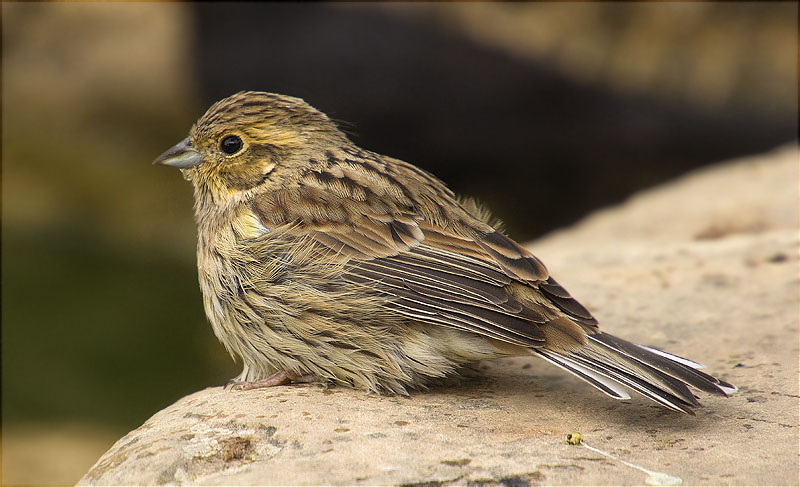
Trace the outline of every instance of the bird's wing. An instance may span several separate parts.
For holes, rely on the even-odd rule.
[[[306,216],[292,219],[292,231],[310,237],[345,260],[343,278],[390,297],[387,303],[396,312],[421,321],[455,327],[506,342],[527,347],[541,347],[547,339],[541,326],[564,313],[578,323],[592,327],[597,324],[591,314],[550,277],[544,265],[528,251],[509,238],[485,225],[487,230],[474,235],[436,224],[413,212],[390,214],[361,207],[361,214],[347,210],[348,200],[338,200],[326,193],[324,205],[342,209],[347,218],[311,218],[316,212],[308,200],[304,204]],[[514,292],[515,288],[529,287],[525,294],[536,296],[535,300],[527,299]]]
[[[345,280],[367,286],[391,297],[387,304],[398,313],[423,321],[451,326],[515,344],[532,347],[541,346],[545,337],[537,325],[549,320],[542,311],[523,304],[509,292],[508,285],[518,278],[509,267],[508,274],[476,241],[453,236],[424,224],[392,221],[386,224],[390,234],[388,239],[381,242],[382,249],[392,249],[391,253],[383,252],[375,253],[373,248],[359,248],[360,256],[349,261],[343,276]],[[363,235],[371,232],[362,227],[355,231]],[[530,273],[529,265],[520,267]],[[328,233],[326,242],[332,237]]]
[[[310,160],[308,167],[281,190],[258,198],[251,208],[267,229],[283,225],[297,235],[310,237],[346,261],[343,278],[391,297],[388,301],[395,311],[423,321],[451,326],[519,345],[540,347],[553,336],[545,336],[551,327],[538,326],[564,316],[583,326],[596,327],[596,319],[550,277],[544,265],[528,251],[477,217],[474,210],[462,206],[443,183],[428,173],[407,163],[355,148],[344,148]]]

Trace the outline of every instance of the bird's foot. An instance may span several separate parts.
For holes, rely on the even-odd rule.
[[[254,381],[231,380],[227,385],[232,390],[242,391],[243,390],[250,390],[271,387],[288,384],[293,382],[298,383],[307,383],[316,381],[318,379],[316,375],[312,374],[307,374],[303,375],[292,372],[280,371],[265,379]]]

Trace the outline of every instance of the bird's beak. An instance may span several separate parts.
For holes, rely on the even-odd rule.
[[[194,167],[202,162],[202,158],[199,152],[192,148],[188,137],[163,153],[154,160],[153,164],[162,165],[183,169]]]

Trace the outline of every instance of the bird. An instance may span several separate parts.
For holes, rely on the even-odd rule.
[[[460,197],[432,174],[409,163],[358,147],[336,122],[298,97],[244,90],[213,104],[195,123],[186,138],[156,158],[154,164],[177,168],[193,187],[199,281],[205,313],[217,338],[244,369],[230,384],[233,389],[248,390],[301,382],[324,382],[382,394],[408,395],[410,391],[423,389],[477,361],[514,356],[536,356],[571,373],[615,399],[629,399],[628,388],[674,411],[692,414],[699,403],[691,388],[727,397],[737,388],[702,371],[699,363],[650,347],[636,344],[601,331],[594,316],[559,284],[536,256],[506,235],[489,211],[472,199]]]

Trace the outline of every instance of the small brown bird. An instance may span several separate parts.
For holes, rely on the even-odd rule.
[[[459,199],[440,180],[413,165],[356,147],[327,116],[297,98],[260,92],[240,92],[213,105],[195,124],[187,138],[158,157],[154,163],[179,168],[194,188],[195,216],[198,227],[198,272],[206,313],[215,333],[232,356],[242,358],[244,368],[234,384],[238,390],[272,386],[292,381],[322,380],[378,392],[406,394],[408,389],[420,388],[472,361],[517,355],[536,355],[570,372],[614,398],[628,400],[624,385],[674,410],[690,413],[699,404],[688,386],[725,396],[737,388],[702,372],[698,363],[601,332],[594,317],[551,277],[543,264],[531,253],[498,230],[487,213],[470,200]]]

